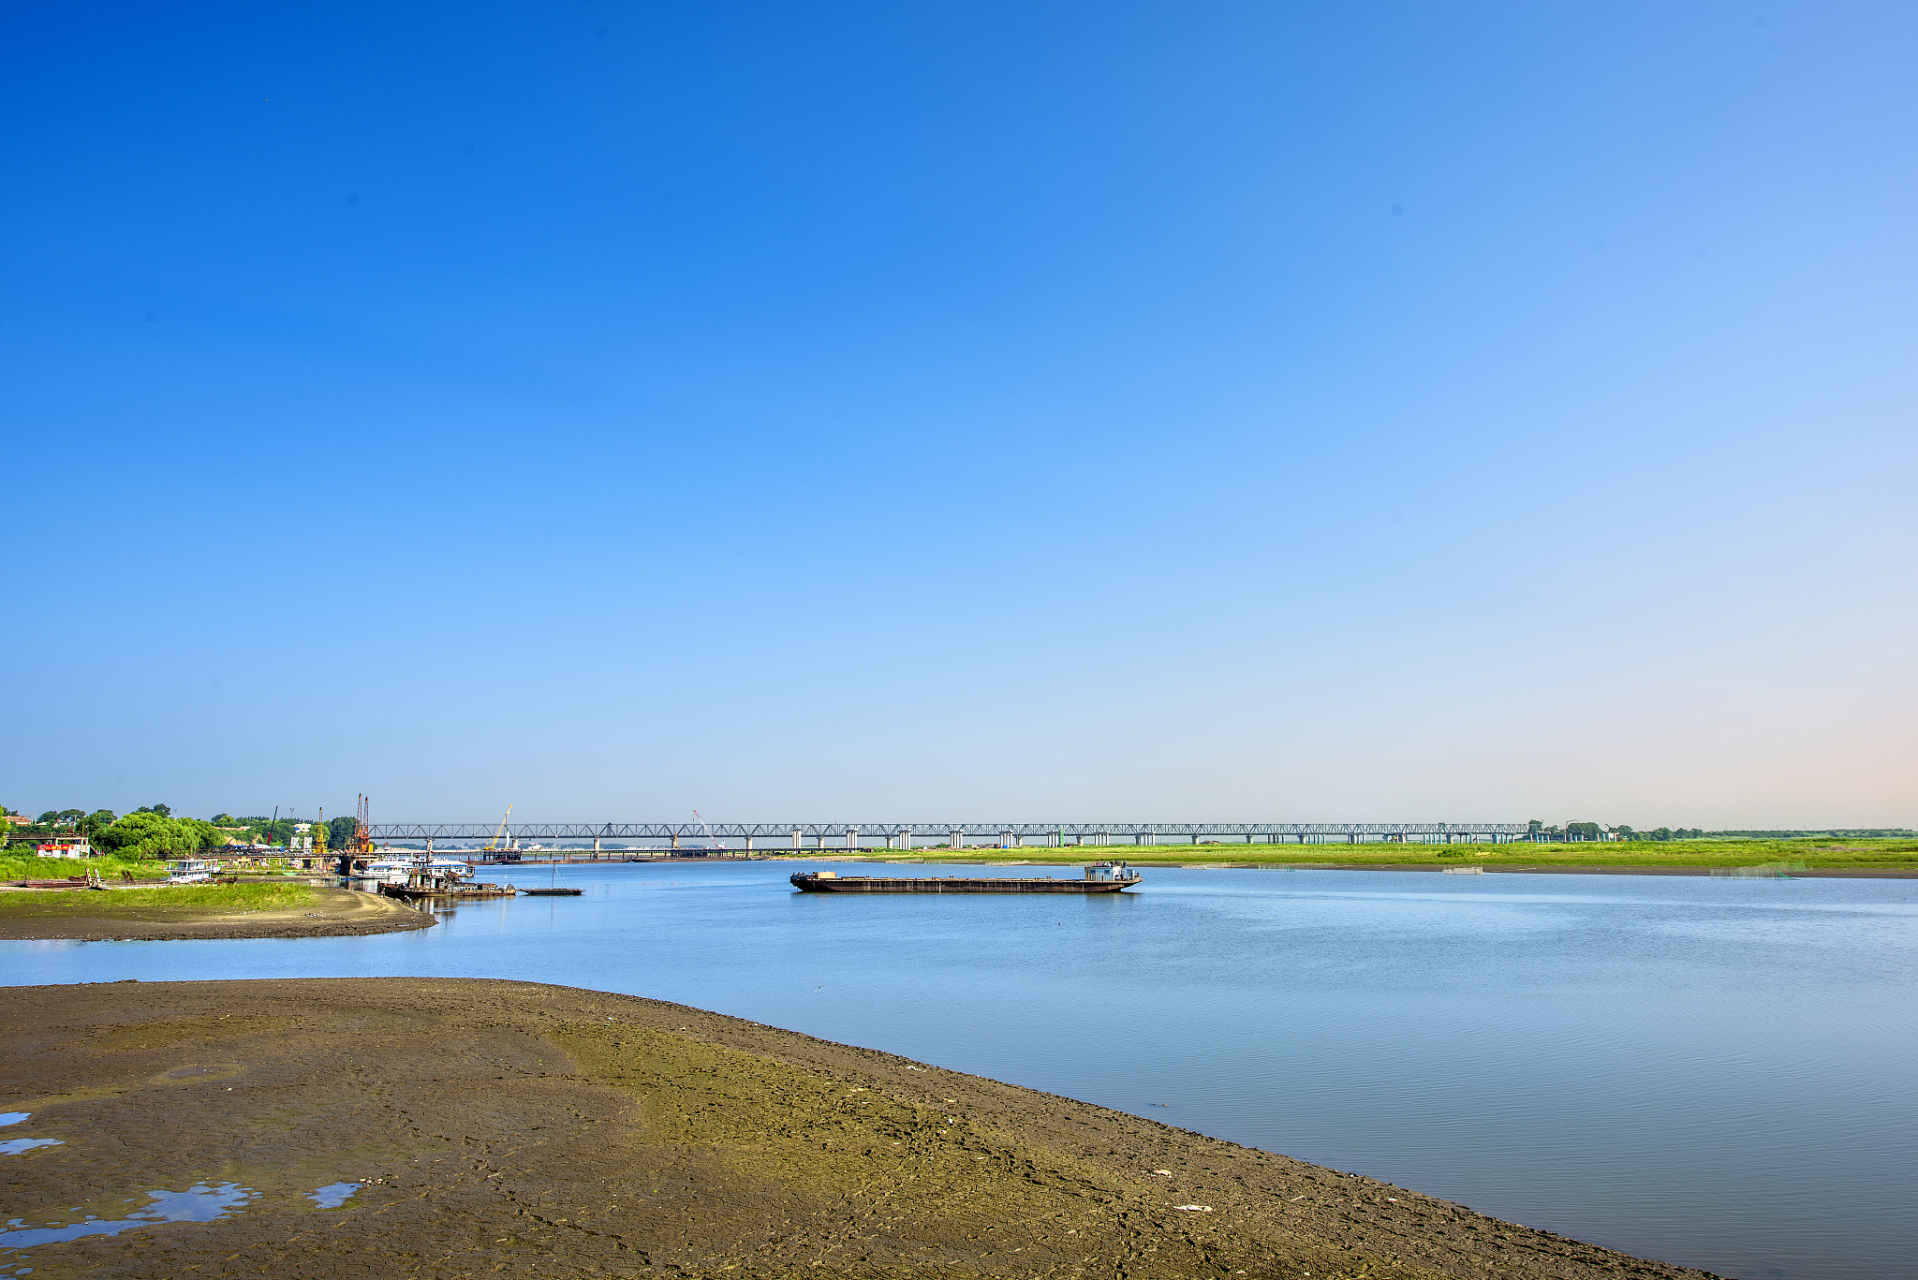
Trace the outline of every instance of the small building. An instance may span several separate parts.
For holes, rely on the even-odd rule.
[[[91,847],[89,839],[85,835],[51,837],[35,846],[38,857],[77,859],[95,856],[95,852]]]

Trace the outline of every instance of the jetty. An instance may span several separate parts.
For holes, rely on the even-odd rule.
[[[823,893],[1021,894],[1070,894],[1119,893],[1141,882],[1141,874],[1122,862],[1087,865],[1082,879],[1059,879],[1051,877],[1010,877],[842,876],[833,870],[795,873],[788,879],[800,892]]]

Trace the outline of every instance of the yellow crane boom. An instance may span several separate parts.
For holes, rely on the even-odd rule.
[[[483,852],[493,852],[501,848],[500,841],[504,835],[513,806],[509,804],[494,836],[483,848]]]

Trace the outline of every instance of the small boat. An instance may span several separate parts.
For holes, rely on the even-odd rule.
[[[965,894],[994,893],[1031,894],[1038,893],[1065,894],[1118,893],[1140,883],[1142,876],[1122,862],[1093,864],[1085,868],[1083,880],[1057,879],[1050,877],[887,877],[841,876],[835,871],[800,872],[788,878],[801,892],[828,893],[910,893]]]
[[[220,870],[220,864],[215,860],[183,859],[167,863],[169,874],[167,883],[171,885],[204,884],[211,883]]]
[[[529,896],[580,896],[581,890],[576,887],[562,887],[557,885],[557,874],[558,864],[556,860],[552,866],[548,887],[530,888],[523,891]]]

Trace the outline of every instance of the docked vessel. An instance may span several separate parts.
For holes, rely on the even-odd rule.
[[[189,858],[167,862],[168,875],[167,883],[171,885],[198,884],[210,883],[221,870],[220,864],[215,860],[193,859]]]
[[[1082,879],[1057,879],[1050,877],[939,877],[909,876],[891,877],[842,876],[833,871],[793,873],[789,881],[802,892],[846,893],[931,893],[948,894],[1010,893],[1019,894],[1048,893],[1058,894],[1117,893],[1140,883],[1142,876],[1121,862],[1087,865]]]
[[[462,860],[426,855],[420,855],[403,862],[404,872],[396,878],[382,878],[377,881],[376,891],[383,895],[409,899],[426,898],[484,898],[517,896],[517,890],[511,885],[503,886],[473,879],[471,866]],[[383,869],[389,860],[382,860],[372,865]],[[391,863],[402,863],[401,859],[390,859]]]
[[[458,880],[468,878],[472,872],[471,864],[463,859],[437,855],[389,854],[371,860],[364,869],[354,873],[354,878],[386,883],[403,884],[416,872],[423,871],[440,878]]]

